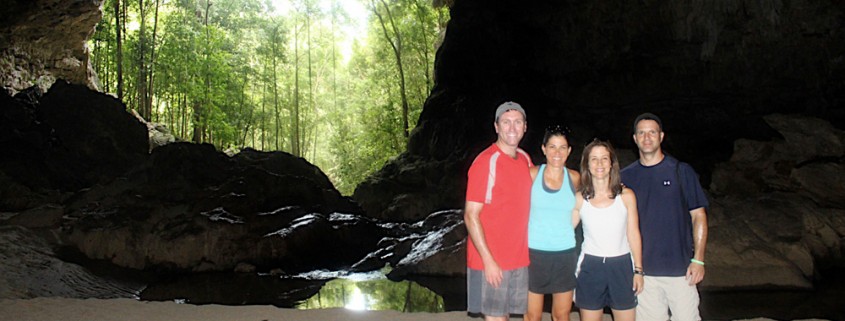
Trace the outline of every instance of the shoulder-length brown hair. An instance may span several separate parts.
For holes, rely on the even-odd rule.
[[[611,162],[611,170],[609,180],[609,186],[611,190],[610,198],[613,199],[622,192],[623,188],[621,183],[620,168],[616,152],[609,141],[604,141],[597,139],[595,139],[586,146],[582,154],[580,169],[580,178],[581,180],[580,191],[583,197],[588,200],[593,198],[595,195],[595,189],[592,183],[592,176],[589,170],[589,156],[592,150],[596,147],[604,147],[608,150]]]

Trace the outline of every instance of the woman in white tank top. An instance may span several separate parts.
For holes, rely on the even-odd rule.
[[[580,222],[584,233],[575,298],[576,305],[580,308],[582,321],[601,320],[604,306],[610,306],[615,321],[631,321],[635,320],[636,296],[642,291],[643,283],[641,244],[635,195],[632,190],[622,186],[618,161],[615,153],[609,142],[594,140],[583,151],[581,165],[581,187],[576,196],[576,202],[572,217],[574,227]]]

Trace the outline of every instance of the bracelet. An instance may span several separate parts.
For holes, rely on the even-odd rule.
[[[703,266],[704,265],[706,264],[703,261],[697,260],[693,258],[689,261],[692,263],[695,263]]]
[[[640,275],[644,276],[645,275],[643,271],[639,270],[634,270],[634,274],[636,275]]]

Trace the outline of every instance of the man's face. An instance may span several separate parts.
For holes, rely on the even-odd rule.
[[[527,123],[522,112],[515,110],[509,110],[501,115],[495,124],[495,128],[498,135],[498,140],[507,145],[513,147],[517,147],[520,141],[527,129]]]
[[[647,119],[648,120],[641,120],[636,126],[636,130],[633,136],[635,142],[641,153],[649,154],[660,150],[660,145],[662,142],[664,135],[656,121]]]

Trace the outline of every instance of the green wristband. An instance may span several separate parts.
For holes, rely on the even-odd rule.
[[[693,259],[690,260],[690,262],[698,264],[703,266],[704,265],[706,264],[703,261],[697,260],[693,258]]]

